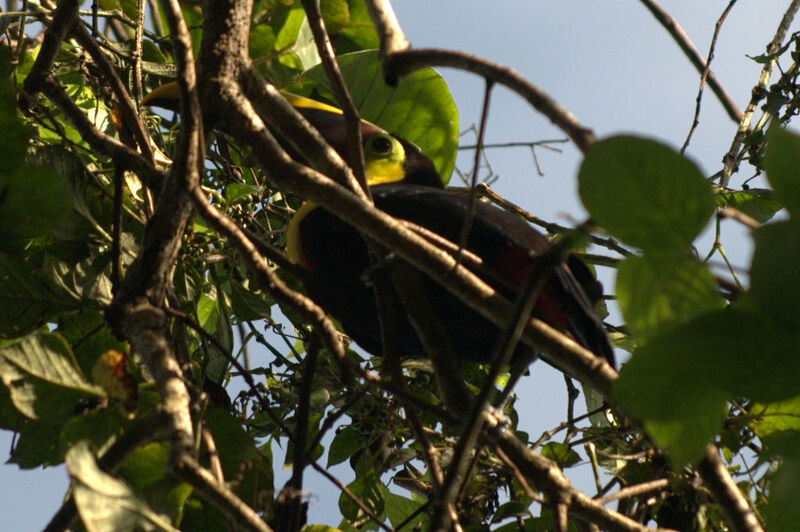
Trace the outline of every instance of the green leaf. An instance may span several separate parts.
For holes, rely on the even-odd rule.
[[[66,459],[67,469],[72,480],[73,497],[83,524],[89,532],[118,532],[161,529],[173,532],[177,531],[167,519],[151,510],[145,502],[138,498],[126,484],[99,469],[88,443],[84,441],[77,444],[67,452]]]
[[[232,279],[228,285],[226,282],[226,289],[229,285],[229,292],[231,307],[231,313],[240,321],[249,321],[263,318],[271,315],[271,307],[273,300],[266,294],[259,290],[254,292],[250,287],[239,283]]]
[[[724,189],[726,190],[715,191],[715,197],[717,206],[721,207],[728,206],[736,208],[753,218],[760,223],[766,222],[772,218],[776,212],[783,208],[782,203],[777,199],[775,194],[772,190],[766,189],[750,189],[738,191]]]
[[[71,212],[72,203],[65,178],[52,168],[24,165],[11,174],[0,174],[0,229],[0,238],[29,238],[48,234],[64,221]]]
[[[106,444],[114,438],[122,434],[129,426],[128,414],[119,406],[112,407],[88,412],[81,415],[75,416],[68,420],[58,437],[59,446],[65,450],[83,440],[90,441],[95,448],[104,448]]]
[[[244,430],[240,422],[231,416],[229,412],[220,408],[210,408],[206,413],[205,419],[216,443],[222,467],[226,478],[232,478],[240,474],[246,462],[253,460],[253,441]]]
[[[589,149],[579,171],[579,190],[582,201],[594,220],[615,236],[629,244],[647,250],[686,249],[707,222],[713,211],[714,205],[709,186],[695,164],[672,149],[658,142],[638,137],[616,136],[598,142]]]
[[[750,424],[761,439],[777,432],[790,431],[800,431],[800,395],[792,398],[772,403],[764,404],[758,403],[752,406],[749,414],[756,419]]]
[[[365,3],[361,0],[321,0],[320,5],[324,20],[332,41],[336,54],[340,55],[354,51],[378,48],[379,44],[377,33],[367,11]]]
[[[644,421],[647,429],[660,445],[668,449],[676,465],[700,457],[706,442],[721,428],[725,413],[725,400],[745,396],[761,401],[775,401],[800,394],[800,374],[797,370],[797,361],[800,356],[800,333],[786,328],[779,323],[748,309],[746,299],[733,307],[700,316],[653,339],[635,351],[632,358],[622,369],[611,394],[631,414]]]
[[[21,336],[49,321],[63,312],[74,309],[74,302],[54,293],[42,279],[32,271],[31,267],[16,256],[0,252],[0,338],[13,338]]]
[[[258,193],[259,187],[251,185],[239,183],[231,183],[226,186],[224,193],[225,198],[229,203],[233,203],[241,199],[246,198]]]
[[[419,512],[415,518],[408,522],[407,519],[424,505],[424,502],[407,498],[390,492],[383,483],[378,485],[379,491],[385,502],[387,516],[391,524],[396,527],[402,523],[407,523],[403,530],[413,530],[417,527],[422,527],[422,524],[427,521],[427,516],[425,512]]]
[[[541,454],[547,458],[557,463],[562,468],[570,467],[580,461],[580,456],[572,449],[567,445],[557,442],[549,442],[542,447]]]
[[[149,486],[164,478],[167,473],[169,450],[168,446],[161,442],[151,442],[135,450],[128,456],[120,467],[118,473],[136,490],[140,492]]]
[[[800,491],[800,432],[792,431],[783,434],[778,438],[770,438],[768,442],[769,450],[773,452],[778,452],[782,458],[782,463],[779,470],[772,479],[770,486],[769,497],[766,512],[767,529],[771,531],[795,531],[800,520],[800,507],[797,503],[797,495]]]
[[[286,7],[280,6],[272,9],[255,20],[250,32],[249,43],[250,56],[255,59],[274,56],[292,46],[296,41],[302,25],[305,19],[305,11],[299,6]]]
[[[0,84],[0,144],[3,148],[3,155],[0,159],[0,201],[4,195],[4,183],[8,176],[14,174],[24,162],[29,136],[27,131],[18,117],[15,94],[10,83],[4,78]]]
[[[526,504],[519,501],[510,501],[497,508],[491,520],[492,523],[497,523],[509,517],[532,517],[532,515]]]
[[[328,449],[328,459],[327,466],[328,468],[347,460],[357,452],[363,449],[368,440],[368,435],[365,435],[361,429],[354,425],[349,425],[338,431]]]
[[[108,265],[107,257],[92,257],[76,264],[70,264],[51,255],[47,255],[41,270],[44,277],[54,289],[77,302],[94,303],[93,307],[106,306],[111,303],[112,295],[111,280],[105,272]]]
[[[371,50],[343,55],[337,58],[346,83],[354,103],[363,118],[378,125],[391,133],[417,144],[425,155],[431,159],[445,182],[449,181],[455,162],[459,131],[457,110],[447,85],[441,76],[432,69],[423,69],[403,78],[396,88],[390,87],[384,83],[378,50]],[[322,66],[318,65],[305,73],[297,84],[286,89],[290,92],[325,100],[337,105]]]
[[[754,233],[755,249],[751,266],[751,287],[750,294],[768,314],[794,328],[800,326],[800,253],[800,221],[794,220],[770,224],[760,228]]]
[[[778,196],[789,211],[794,216],[800,215],[800,137],[785,130],[773,121],[767,135],[767,148],[763,163],[769,181]]]
[[[199,324],[209,333],[214,333],[217,329],[220,316],[220,311],[217,298],[212,295],[203,293],[200,297],[199,301],[197,302],[196,309]]]
[[[36,384],[32,377],[50,384],[95,397],[104,397],[105,393],[103,389],[90,383],[81,372],[68,345],[63,338],[57,334],[36,332],[19,341],[0,348],[0,379],[10,391],[11,398],[18,410],[29,418],[37,419],[41,413],[37,407],[42,398],[38,396]]]
[[[618,301],[626,323],[636,335],[637,341],[641,343],[669,328],[707,312],[721,308],[724,303],[716,290],[716,283],[706,265],[689,256],[671,255],[661,255],[640,257],[630,256],[619,264],[616,285]]]
[[[361,475],[348,485],[349,490],[365,504],[371,510],[380,516],[383,512],[385,503],[381,495],[379,488],[382,484],[376,476],[374,471],[370,471]],[[339,499],[339,507],[342,514],[346,519],[354,520],[358,519],[361,514],[360,508],[348,497],[343,492]]]

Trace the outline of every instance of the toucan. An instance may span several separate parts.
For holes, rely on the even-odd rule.
[[[368,247],[359,231],[322,208],[308,201],[294,214],[287,232],[287,255],[310,273],[304,281],[307,293],[341,323],[345,332],[368,352],[379,356],[382,350],[380,328],[374,291],[370,286],[371,264]],[[375,206],[396,218],[412,222],[450,241],[457,250],[462,230],[470,214],[470,197],[447,191],[431,160],[414,144],[367,122],[362,122],[362,136],[367,180]],[[518,217],[491,205],[477,201],[464,248],[479,259],[480,265],[465,261],[482,279],[513,301],[516,292],[536,265],[537,257],[547,252],[551,245],[544,236]],[[570,255],[564,262],[556,266],[541,289],[533,311],[534,315],[571,336],[586,348],[615,364],[614,353],[603,325],[593,308],[602,295],[602,288],[590,271],[577,257]],[[500,329],[428,277],[423,277],[423,285],[431,311],[443,325],[455,355],[465,361],[488,362],[500,333]],[[291,102],[344,158],[347,151],[344,117],[338,109],[294,96]],[[392,304],[396,306],[398,351],[407,357],[425,357],[425,351],[403,309],[399,296],[393,292]],[[535,355],[528,346],[520,345],[514,357]]]
[[[397,218],[411,222],[450,241],[456,254],[465,222],[472,216],[463,249],[476,259],[462,262],[499,292],[512,300],[527,276],[537,266],[537,259],[552,247],[544,236],[520,218],[492,205],[476,202],[471,216],[469,196],[448,192],[432,161],[414,144],[366,121],[362,121],[361,128],[367,181],[376,207]],[[307,201],[295,213],[287,229],[287,255],[307,272],[301,279],[309,296],[340,322],[345,333],[369,353],[380,357],[383,348],[375,294],[370,281],[377,263],[370,258],[370,248],[358,230],[318,205]],[[615,365],[614,353],[602,322],[593,309],[602,296],[602,287],[584,263],[571,254],[567,259],[553,268],[539,292],[532,314],[569,335],[583,346]],[[454,353],[460,361],[488,362],[500,334],[499,328],[427,276],[422,276],[422,285],[432,313],[442,324]],[[284,94],[292,105],[308,120],[344,159],[348,153],[345,119],[340,109],[305,97]],[[406,357],[426,357],[425,350],[404,310],[398,294],[393,289],[390,304],[395,305],[397,352]],[[177,89],[161,87],[145,99],[145,103],[164,104],[163,99],[177,97]],[[531,347],[520,344],[515,353],[517,360],[535,357]]]

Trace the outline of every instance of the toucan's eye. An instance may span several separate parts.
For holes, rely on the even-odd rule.
[[[392,153],[393,145],[392,140],[385,135],[377,134],[372,136],[369,140],[369,144],[371,149],[374,153],[384,155]]]

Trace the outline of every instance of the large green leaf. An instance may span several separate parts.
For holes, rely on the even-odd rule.
[[[432,69],[423,69],[403,78],[396,88],[385,85],[377,49],[343,55],[337,58],[347,86],[356,107],[363,118],[380,126],[390,132],[414,143],[431,159],[445,182],[449,181],[455,163],[459,130],[457,109],[444,79]],[[318,65],[303,74],[299,82],[286,89],[291,92],[326,100],[337,105],[322,66]]]
[[[24,161],[29,136],[18,116],[15,96],[10,84],[4,79],[0,84],[0,144],[3,154],[0,158],[0,201],[3,197],[3,183],[7,176],[14,173]]]
[[[42,325],[62,312],[75,308],[75,303],[67,298],[53,292],[45,282],[32,270],[30,266],[16,256],[0,252],[0,338],[13,338],[21,336]]]
[[[749,308],[746,299],[734,307],[702,315],[655,338],[636,350],[631,360],[623,367],[612,394],[627,411],[643,421],[658,443],[668,448],[678,462],[699,457],[707,440],[722,427],[725,400],[745,396],[764,402],[777,401],[800,394],[800,374],[797,370],[797,361],[800,357],[800,333]]]
[[[102,388],[91,383],[82,374],[66,341],[59,334],[36,332],[17,342],[9,344],[0,349],[0,379],[10,391],[11,398],[18,410],[29,418],[35,419],[42,415],[51,413],[42,407],[42,401],[53,400],[53,397],[45,397],[36,392],[41,389],[37,386],[39,381],[91,396],[102,397],[106,395]]]
[[[368,14],[365,2],[361,0],[321,0],[320,5],[324,20],[337,55],[355,51],[378,48],[379,42],[377,33]]]
[[[794,220],[770,224],[759,228],[754,235],[756,247],[751,264],[751,286],[750,295],[773,317],[784,322],[790,327],[800,327],[800,221]]]
[[[800,491],[800,431],[789,431],[778,436],[769,438],[765,442],[765,454],[774,454],[780,456],[782,460],[781,467],[772,479],[770,486],[769,499],[766,511],[767,531],[795,531],[800,520],[800,507],[797,503],[797,496]]]
[[[68,451],[66,457],[66,466],[72,480],[73,497],[81,519],[87,530],[91,532],[112,532],[143,530],[164,530],[177,532],[168,519],[156,513],[123,482],[100,470],[90,449],[88,443],[84,441],[77,444]]]
[[[639,342],[644,342],[667,328],[723,306],[723,302],[716,290],[716,282],[706,266],[692,257],[679,255],[647,256],[641,257],[630,256],[619,264],[616,286],[619,304],[627,324],[636,335]]]
[[[579,170],[579,190],[582,201],[594,220],[615,236],[629,244],[647,250],[686,249],[707,222],[713,211],[714,205],[709,186],[694,163],[667,146],[652,140],[629,136],[616,136],[597,142],[589,150]]]
[[[793,216],[800,216],[800,137],[782,129],[779,125],[773,124],[767,133],[767,148],[763,163],[769,181],[776,193]]]
[[[750,424],[761,439],[778,432],[789,431],[800,431],[800,395],[785,400],[766,404],[759,403],[754,405],[750,410],[750,415],[756,419]]]

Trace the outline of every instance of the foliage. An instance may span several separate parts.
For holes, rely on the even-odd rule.
[[[590,412],[532,441],[519,422],[513,397],[503,406],[507,431],[562,469],[580,466],[586,448],[595,468],[610,479],[599,493],[666,477],[670,486],[624,501],[618,511],[641,523],[723,530],[722,512],[706,490],[698,488],[694,471],[710,441],[720,447],[745,496],[772,529],[789,529],[799,518],[794,498],[800,487],[800,351],[800,179],[800,138],[784,129],[796,100],[771,91],[772,126],[745,139],[752,163],[765,172],[771,189],[738,188],[706,178],[690,159],[646,137],[622,136],[600,140],[588,150],[578,175],[581,198],[600,232],[623,243],[629,251],[617,264],[616,295],[624,320],[614,339],[633,352],[610,393],[611,411],[599,391],[585,388]],[[0,359],[0,428],[19,433],[10,460],[25,469],[67,462],[78,512],[87,530],[182,529],[224,530],[228,520],[195,485],[169,474],[170,440],[150,435],[128,451],[112,473],[99,457],[127,438],[164,406],[153,372],[129,343],[112,332],[107,312],[126,273],[144,248],[158,190],[148,190],[130,169],[94,148],[83,130],[48,98],[25,95],[23,84],[42,48],[32,36],[0,41],[0,55],[17,61],[0,82]],[[403,371],[409,395],[415,399],[427,440],[423,442],[405,412],[403,396],[342,371],[340,362],[318,344],[306,315],[288,305],[278,306],[274,294],[257,283],[245,256],[207,220],[195,215],[183,235],[168,294],[169,330],[190,394],[200,464],[218,468],[232,492],[279,529],[284,515],[274,471],[282,466],[347,464],[356,476],[339,498],[342,521],[308,525],[305,530],[374,530],[382,523],[422,530],[430,526],[434,481],[427,467],[427,444],[436,449],[446,470],[462,428],[445,420],[435,374],[427,361],[404,361]],[[455,163],[459,118],[444,79],[431,69],[420,70],[392,88],[383,84],[377,34],[361,1],[330,0],[319,2],[349,91],[363,117],[417,144],[447,180]],[[204,161],[203,185],[220,211],[271,247],[283,249],[287,224],[303,199],[277,186],[255,163],[253,154],[232,136],[218,131]],[[259,0],[253,8],[248,50],[259,71],[279,87],[335,103],[302,5],[291,0]],[[459,520],[466,530],[552,530],[557,519],[541,486],[528,486],[490,444],[477,449],[460,493]],[[721,208],[736,209],[763,224],[753,231],[755,247],[747,287],[724,288],[692,244]],[[124,140],[113,121],[116,109],[106,77],[73,40],[62,43],[51,74],[96,130]],[[109,32],[96,35],[122,80],[132,80],[134,2],[101,2]],[[143,86],[150,89],[176,76],[163,9],[147,28],[143,49]],[[161,153],[174,154],[181,118],[147,113],[147,130]],[[200,52],[203,12],[194,2],[183,2],[183,15],[191,28],[194,53]],[[484,387],[488,368],[465,364],[464,375],[471,391]],[[382,370],[382,361],[347,350],[347,362],[367,370]],[[301,287],[291,268],[277,260],[269,265],[293,288]],[[749,471],[737,470],[743,452],[757,462]],[[295,456],[300,434],[306,443],[305,456]],[[254,346],[269,356],[250,357]],[[295,329],[280,325],[285,314]],[[52,23],[52,10],[41,20]]]

